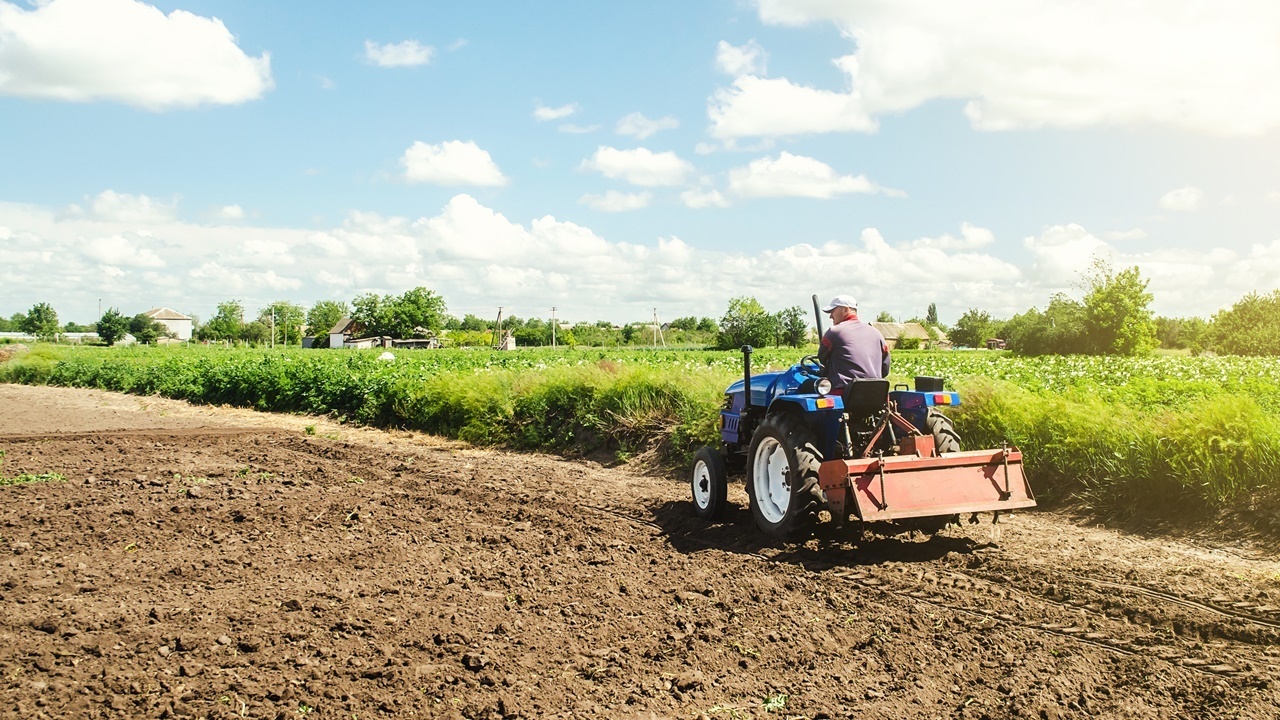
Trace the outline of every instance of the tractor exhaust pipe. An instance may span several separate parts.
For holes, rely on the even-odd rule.
[[[815,318],[817,333],[820,342],[824,333],[822,321],[822,315],[818,297],[815,293],[812,297],[812,301],[815,313]]]
[[[751,377],[751,355],[753,348],[749,345],[744,345],[741,349],[743,356],[744,390],[744,409],[752,407],[751,388],[750,389]]]

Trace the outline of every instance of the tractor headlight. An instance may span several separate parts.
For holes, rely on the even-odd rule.
[[[831,392],[832,388],[831,381],[827,378],[819,378],[815,384],[815,391],[821,396],[825,396]]]

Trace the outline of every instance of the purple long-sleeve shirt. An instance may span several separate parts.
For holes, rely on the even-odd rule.
[[[825,332],[820,342],[819,355],[834,389],[842,389],[855,378],[874,379],[887,377],[890,369],[890,355],[887,344],[882,334],[871,325],[855,319],[848,319],[833,326]]]

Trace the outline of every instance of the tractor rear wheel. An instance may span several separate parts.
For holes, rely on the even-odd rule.
[[[748,454],[747,473],[747,487],[752,513],[758,527],[766,533],[781,539],[789,539],[811,529],[825,503],[819,483],[818,473],[821,457],[812,434],[801,419],[787,414],[780,414],[767,417],[754,433]]]
[[[694,510],[701,519],[714,520],[719,518],[723,515],[727,502],[727,473],[722,455],[711,447],[703,447],[696,454],[691,473],[691,486]]]
[[[934,437],[935,447],[938,453],[960,452],[961,448],[960,436],[955,430],[951,419],[931,408],[926,418],[924,429]]]

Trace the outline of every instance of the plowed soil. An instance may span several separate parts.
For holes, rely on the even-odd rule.
[[[486,451],[416,434],[349,429],[319,419],[260,414],[97,392],[0,385],[0,449],[6,452],[3,475],[60,472],[67,480],[0,487],[0,717],[98,717],[329,718],[428,717],[923,718],[1273,718],[1280,714],[1280,562],[1242,547],[1217,548],[1078,525],[1066,516],[1040,511],[948,530],[937,538],[866,538],[828,533],[797,546],[767,541],[754,530],[741,487],[730,490],[735,507],[721,523],[693,519],[683,479],[546,456]]]

